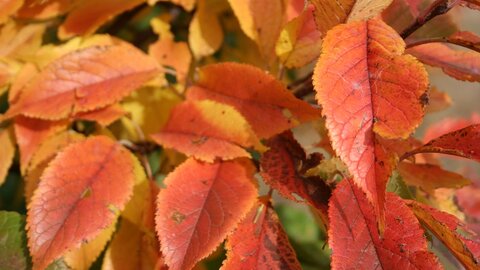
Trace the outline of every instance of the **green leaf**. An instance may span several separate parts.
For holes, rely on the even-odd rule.
[[[0,268],[3,270],[17,270],[26,269],[29,265],[29,259],[26,247],[26,237],[24,229],[25,225],[25,218],[21,215],[15,212],[0,211]]]

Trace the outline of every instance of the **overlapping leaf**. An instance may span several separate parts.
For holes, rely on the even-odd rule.
[[[431,87],[429,92],[428,103],[427,107],[426,108],[426,112],[430,113],[442,111],[448,108],[452,105],[452,101],[450,96],[446,93],[437,89],[436,87]]]
[[[9,270],[28,269],[29,265],[28,256],[28,252],[26,249],[26,237],[24,229],[25,222],[25,218],[19,214],[14,212],[0,211],[0,237],[1,241],[0,248],[0,265],[2,270]]]
[[[4,23],[8,18],[9,16],[13,14],[22,6],[23,2],[23,0],[5,0],[0,2],[0,25]]]
[[[345,179],[337,187],[333,194],[329,204],[329,216],[331,222],[329,232],[329,244],[333,251],[332,260],[332,269],[443,269],[433,254],[428,251],[427,243],[424,237],[424,232],[421,228],[419,223],[410,210],[399,197],[391,193],[387,193],[386,208],[386,226],[382,237],[379,236],[374,209],[367,199],[364,193],[349,180]]]
[[[186,154],[208,162],[213,162],[216,158],[227,159],[231,159],[239,157],[249,157],[248,152],[241,147],[249,147],[253,146],[260,150],[264,149],[244,118],[234,109],[230,106],[207,100],[204,101],[188,101],[181,104],[174,108],[170,118],[166,125],[159,133],[152,135],[154,141],[168,148],[173,148],[181,152]]]
[[[405,158],[418,153],[439,153],[457,156],[480,161],[480,145],[478,142],[480,139],[480,124],[475,124],[446,134],[432,140],[426,144],[404,154],[403,158]]]
[[[52,62],[23,89],[19,100],[6,112],[6,117],[11,117],[21,114],[31,117],[53,120],[66,118],[80,112],[91,111],[117,102],[157,74],[158,70],[158,65],[155,60],[150,58],[132,46],[121,45],[96,46],[72,52]],[[130,59],[136,59],[135,64]]]
[[[408,201],[407,203],[419,220],[444,244],[463,265],[467,269],[479,269],[480,249],[480,239],[476,236],[472,236],[464,226],[462,222],[452,215],[439,211],[433,208],[414,201]],[[471,239],[466,237],[474,237]]]
[[[413,47],[407,50],[407,52],[415,56],[424,63],[429,65],[441,68],[448,75],[456,79],[465,81],[480,82],[480,54],[476,52],[464,51],[457,51],[452,49],[446,45],[438,43],[432,43],[430,44],[425,44]]]
[[[118,211],[124,207],[131,194],[135,177],[134,170],[134,157],[125,149],[107,137],[97,136],[67,147],[64,151],[56,156],[42,175],[40,183],[28,207],[27,223],[29,248],[33,259],[34,269],[43,269],[70,249],[79,247],[82,242],[91,240],[114,221]]]
[[[72,7],[77,1],[73,0],[47,0],[43,1],[31,0],[24,0],[24,3],[16,15],[18,17],[22,19],[37,19],[41,20],[43,19],[47,19],[64,14],[69,11]]]
[[[225,238],[235,227],[240,220],[252,207],[257,194],[253,179],[254,167],[248,160],[222,161],[212,164],[202,163],[193,159],[189,159],[167,177],[165,181],[167,188],[159,193],[157,204],[156,228],[161,244],[162,252],[170,270],[190,269],[200,260],[210,254]]]
[[[250,124],[257,135],[261,138],[267,138],[297,125],[298,123],[313,120],[319,117],[319,110],[314,108],[309,104],[294,97],[281,83],[272,76],[267,74],[262,70],[249,65],[233,63],[223,63],[205,66],[200,71],[200,78],[196,84],[188,89],[187,95],[187,99],[194,100],[210,99],[233,106],[245,117]]]
[[[300,264],[276,213],[269,202],[257,202],[236,229],[229,237],[226,244],[227,252],[227,258],[223,263],[222,270],[253,269],[263,270],[270,269],[278,269],[301,270]]]
[[[0,130],[0,144],[2,148],[2,151],[0,155],[0,186],[2,185],[5,180],[6,177],[13,160],[15,152],[15,148],[12,136],[9,134],[9,130]]]
[[[394,165],[394,154],[386,151],[379,141],[379,136],[390,139],[406,138],[422,120],[423,112],[422,96],[427,89],[428,82],[426,72],[422,65],[409,55],[403,55],[405,44],[395,31],[380,20],[375,19],[364,22],[356,22],[338,26],[330,31],[324,40],[322,54],[314,71],[314,85],[317,93],[316,97],[326,118],[326,123],[334,149],[348,167],[355,181],[366,193],[369,200],[373,202],[381,223],[384,202],[385,186]]]

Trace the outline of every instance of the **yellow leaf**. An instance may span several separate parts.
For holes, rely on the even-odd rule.
[[[218,1],[216,0],[199,0],[196,12],[190,24],[189,31],[189,42],[194,56],[198,59],[212,54],[220,48],[224,38],[222,29],[219,21],[218,14],[214,8]]]
[[[0,186],[2,185],[5,180],[8,171],[12,163],[13,157],[14,159],[15,149],[13,139],[10,133],[10,131],[5,129],[6,130],[0,130],[0,146],[2,147],[2,151],[0,155]]]
[[[39,49],[42,41],[42,37],[46,27],[45,24],[30,24],[24,25],[20,23],[10,20],[0,29],[0,57],[9,57],[13,59],[23,59],[32,55]]]

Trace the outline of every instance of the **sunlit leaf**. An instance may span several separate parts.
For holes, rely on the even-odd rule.
[[[0,158],[0,186],[2,185],[6,178],[9,169],[12,163],[14,157],[15,151],[15,147],[14,142],[9,130],[7,129],[3,129],[5,130],[0,130],[0,145],[2,149],[1,151]]]

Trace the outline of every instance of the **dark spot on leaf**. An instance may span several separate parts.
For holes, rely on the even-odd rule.
[[[185,215],[176,210],[172,213],[171,217],[173,221],[177,224],[181,224],[184,220],[186,217]]]

